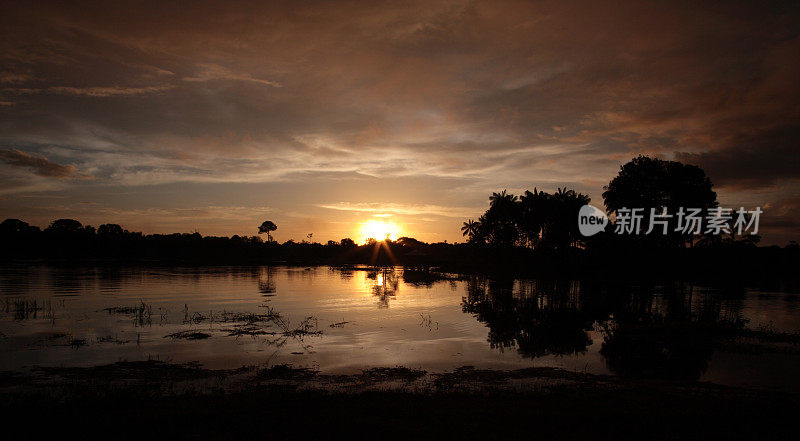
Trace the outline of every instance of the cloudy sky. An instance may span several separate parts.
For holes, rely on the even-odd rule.
[[[428,0],[417,2],[189,2],[103,2],[75,7],[45,2],[4,2],[0,27],[0,218],[15,217],[43,227],[55,218],[70,217],[92,225],[111,222],[143,232],[197,231],[212,235],[253,234],[265,218],[278,224],[277,240],[358,237],[358,224],[370,218],[390,220],[410,235],[426,241],[460,240],[460,225],[466,217],[476,217],[486,208],[491,191],[569,186],[590,195],[602,208],[601,190],[624,163],[640,153],[702,165],[712,180],[723,206],[765,207],[761,222],[765,244],[800,239],[800,9],[797,2],[657,2],[485,2]]]

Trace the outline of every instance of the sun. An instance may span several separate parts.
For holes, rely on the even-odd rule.
[[[400,227],[393,222],[389,221],[371,219],[361,223],[360,232],[360,243],[365,243],[368,239],[373,238],[380,241],[387,238],[393,241],[397,240],[398,236],[401,231]]]

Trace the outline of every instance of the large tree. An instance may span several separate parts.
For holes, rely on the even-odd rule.
[[[717,206],[716,194],[713,190],[713,184],[702,169],[696,166],[684,164],[679,162],[662,160],[645,156],[639,156],[622,166],[617,176],[613,178],[603,193],[604,202],[609,213],[617,213],[620,208],[644,208],[642,228],[646,232],[649,225],[650,208],[659,211],[665,206],[669,214],[675,215],[680,208],[700,208],[704,214],[707,209]],[[675,244],[683,244],[692,237],[675,232],[677,219],[673,216],[670,221],[666,240]]]

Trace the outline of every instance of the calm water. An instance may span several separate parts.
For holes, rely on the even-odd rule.
[[[386,270],[315,268],[67,269],[35,267],[0,269],[0,371],[41,366],[84,366],[152,358],[175,362],[199,361],[208,368],[234,368],[246,365],[286,363],[317,368],[323,372],[346,373],[373,366],[403,366],[441,372],[469,364],[481,368],[514,368],[551,366],[589,373],[671,377],[740,385],[800,390],[798,347],[790,343],[768,343],[730,336],[729,330],[746,328],[794,332],[800,329],[800,302],[794,294],[739,289],[722,291],[687,285],[655,286],[601,286],[583,281],[548,282],[516,280],[497,281],[476,277],[442,279],[398,269]],[[194,340],[168,336],[187,330],[208,337]]]

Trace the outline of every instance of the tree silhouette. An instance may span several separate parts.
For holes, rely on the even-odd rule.
[[[462,236],[468,236],[471,243],[478,233],[479,227],[480,227],[480,223],[470,219],[468,221],[463,223],[461,230],[462,232]]]
[[[585,352],[592,342],[587,333],[593,321],[589,311],[583,311],[567,301],[570,292],[559,292],[556,288],[556,284],[550,284],[539,289],[534,284],[523,283],[515,287],[513,280],[487,280],[476,275],[466,280],[466,296],[462,298],[462,311],[474,315],[477,320],[488,325],[488,340],[490,347],[502,350],[515,347],[521,355],[528,357],[538,357],[550,354],[566,355]]]
[[[261,234],[266,233],[268,238],[268,242],[272,242],[272,239],[271,232],[277,230],[277,228],[276,224],[271,221],[267,220],[260,225],[258,230],[259,234]]]
[[[645,231],[649,225],[650,208],[659,211],[665,206],[669,214],[675,214],[681,208],[701,208],[704,214],[707,209],[717,206],[716,194],[713,190],[713,184],[701,168],[674,161],[668,161],[642,156],[638,156],[621,167],[619,173],[605,188],[603,196],[606,207],[610,213],[615,213],[622,208],[644,208],[644,218],[642,224]],[[684,245],[692,236],[674,232],[678,220],[674,217],[669,220],[667,241],[676,245]]]
[[[508,191],[504,189],[501,193],[494,192],[490,197],[490,202],[492,206],[499,204],[508,204],[516,202],[518,198],[515,195],[506,193]]]
[[[564,186],[552,195],[534,188],[533,192],[528,191],[520,198],[505,191],[493,193],[490,197],[490,207],[479,219],[476,230],[474,223],[471,219],[463,224],[462,235],[470,235],[470,242],[487,242],[494,245],[523,245],[531,247],[543,247],[552,249],[563,250],[580,243],[581,237],[577,229],[577,216],[579,209],[590,201],[589,197]]]
[[[521,223],[520,228],[521,233],[528,246],[535,247],[540,243],[547,220],[546,215],[549,195],[543,191],[540,193],[536,187],[533,192],[526,191],[524,195],[520,197],[521,208],[520,219]]]
[[[16,234],[25,233],[33,231],[39,231],[38,227],[32,227],[26,222],[22,221],[18,219],[5,219],[0,225],[0,233],[5,234]]]
[[[590,198],[571,189],[561,188],[549,198],[548,210],[548,214],[545,225],[545,238],[552,248],[559,249],[565,249],[579,243],[582,237],[579,233],[577,219],[580,208],[590,202]]]
[[[116,224],[101,224],[97,230],[97,234],[101,236],[113,236],[118,237],[124,235],[125,231],[120,225]]]
[[[72,219],[57,219],[52,222],[45,230],[45,232],[60,234],[74,234],[79,232],[84,229],[82,225],[79,221]]]
[[[504,190],[499,193],[495,192],[490,197],[490,208],[479,219],[480,226],[477,234],[472,241],[487,242],[494,245],[507,246],[518,244],[519,239],[519,231],[518,226],[519,210],[518,197]]]

